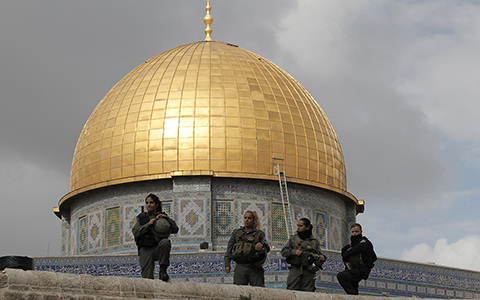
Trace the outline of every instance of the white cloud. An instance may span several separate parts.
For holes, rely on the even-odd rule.
[[[417,42],[418,28],[409,23],[422,21],[429,9],[418,11],[415,2],[345,1],[307,1],[299,1],[299,7],[284,21],[290,25],[277,35],[280,42],[295,58],[285,68],[306,87],[327,113],[340,139],[347,166],[349,191],[366,200],[367,205],[381,201],[397,201],[396,209],[407,211],[412,209],[425,211],[435,203],[452,181],[447,173],[447,166],[440,159],[443,133],[436,124],[431,123],[422,107],[408,99],[400,85],[408,81],[409,86],[417,83],[409,81],[410,73],[419,74],[418,66],[403,58],[411,53],[412,44]],[[439,44],[434,42],[433,49]],[[405,19],[405,13],[410,17]]]
[[[418,210],[406,203],[394,203],[387,201],[372,203],[366,206],[365,213],[358,215],[356,220],[364,226],[364,232],[372,241],[379,256],[390,258],[399,258],[404,248],[408,249],[420,244],[432,245],[441,238],[445,238],[451,241],[459,239],[459,232],[463,236],[477,235],[480,224],[477,205],[480,194],[478,187],[470,190],[458,191],[447,191],[438,200],[437,204],[432,206],[427,210]]]
[[[480,271],[480,235],[473,235],[462,238],[457,241],[450,244],[448,243],[447,239],[443,238],[437,240],[433,248],[424,243],[415,245],[410,249],[404,250],[401,255],[401,259],[409,260],[419,262],[432,262],[436,264],[441,265],[462,268],[472,270]]]

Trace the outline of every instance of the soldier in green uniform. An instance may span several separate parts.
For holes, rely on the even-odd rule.
[[[161,202],[157,196],[153,194],[149,194],[145,200],[145,206],[147,211],[140,213],[137,217],[136,222],[132,230],[138,248],[139,262],[141,270],[141,274],[143,278],[154,279],[154,273],[155,261],[159,261],[160,267],[159,278],[164,281],[168,281],[169,277],[167,273],[167,269],[170,264],[170,258],[171,242],[168,238],[171,233],[177,233],[179,229],[175,221],[168,217],[162,210]]]
[[[261,225],[259,217],[256,211],[246,211],[244,215],[244,226],[233,231],[230,239],[227,245],[227,250],[224,257],[225,267],[225,273],[231,273],[231,260],[236,261],[236,266],[234,272],[234,284],[240,285],[265,286],[263,262],[265,262],[267,253],[271,250],[266,240],[264,232],[260,229]]]
[[[287,278],[287,289],[293,290],[308,291],[315,292],[315,274],[321,267],[326,258],[321,251],[320,242],[312,236],[313,226],[308,218],[301,218],[297,224],[297,234],[291,237],[281,251],[282,256],[286,258],[287,263],[291,264]]]

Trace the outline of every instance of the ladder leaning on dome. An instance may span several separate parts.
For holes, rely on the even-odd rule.
[[[293,217],[292,210],[289,200],[289,196],[288,192],[287,183],[285,172],[280,170],[279,164],[278,163],[274,165],[274,175],[278,175],[280,191],[285,224],[287,232],[287,236],[289,237],[296,232],[295,225],[293,221]]]

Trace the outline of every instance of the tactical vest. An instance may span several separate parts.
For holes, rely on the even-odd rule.
[[[302,254],[300,256],[296,255],[290,256],[286,258],[286,262],[292,265],[305,266],[309,265],[308,261],[308,257],[312,254],[318,254],[317,251],[318,240],[314,239],[308,240],[310,241],[310,245],[306,245],[305,241],[303,240],[296,233],[295,237],[293,250],[302,250]]]
[[[259,262],[265,259],[266,255],[265,251],[255,251],[255,245],[260,242],[261,231],[246,232],[242,229],[239,230],[237,230],[236,241],[232,249],[231,254],[231,259],[238,263],[254,263]]]
[[[151,230],[138,237],[135,237],[135,241],[138,248],[143,247],[154,247],[158,245],[158,241],[155,238],[154,234]],[[139,218],[140,225],[144,225],[148,223],[150,219],[148,214],[147,212],[143,212],[138,215],[138,220]]]
[[[374,263],[377,259],[377,257],[373,247],[373,245],[365,236],[365,240],[367,244],[367,248],[363,253],[353,254],[355,255],[350,255],[345,262],[347,269],[361,268],[365,266],[369,269],[371,269],[374,267]]]
[[[359,254],[350,255],[345,262],[347,269],[351,270],[356,268],[360,268],[364,265],[362,257],[362,256],[359,252]]]

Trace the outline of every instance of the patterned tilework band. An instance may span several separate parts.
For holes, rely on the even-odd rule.
[[[72,207],[70,217],[62,219],[62,255],[121,254],[132,254],[137,250],[131,230],[136,220],[136,216],[141,212],[145,196],[151,193],[157,194],[161,200],[163,210],[176,221],[180,229],[178,234],[172,235],[173,252],[196,251],[198,243],[207,242],[210,250],[221,250],[225,248],[232,231],[243,224],[243,213],[248,210],[255,210],[259,215],[266,237],[273,246],[280,247],[287,241],[289,235],[286,227],[284,211],[279,190],[278,182],[261,180],[201,177],[183,177],[140,183],[126,184],[91,192],[87,195],[80,195]],[[292,212],[294,222],[305,216],[311,220],[315,230],[315,234],[324,249],[339,250],[347,241],[347,230],[348,224],[355,222],[354,206],[347,204],[336,195],[322,189],[298,184],[289,184],[291,211],[286,204],[287,219]]]

